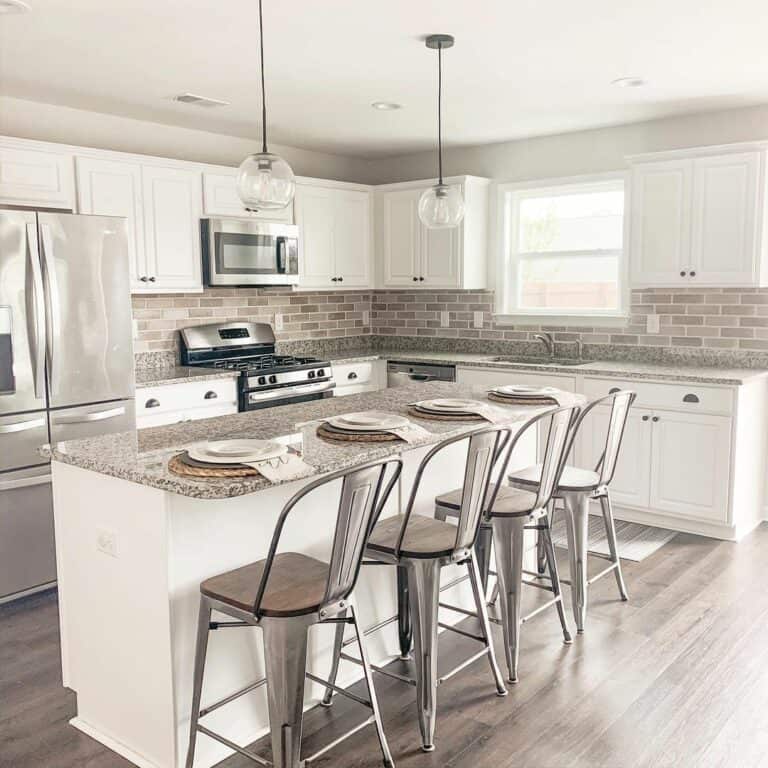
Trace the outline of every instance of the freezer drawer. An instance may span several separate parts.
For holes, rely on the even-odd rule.
[[[48,428],[47,415],[45,411],[38,411],[11,416],[0,417],[0,473],[21,468],[48,464],[47,460],[40,456],[38,449],[48,443]]]
[[[0,602],[50,584],[56,580],[56,569],[52,497],[50,475],[36,475],[28,471],[0,474]]]
[[[53,411],[50,412],[50,420],[51,442],[56,443],[63,441],[76,440],[100,435],[135,430],[135,408],[133,400],[122,400]]]

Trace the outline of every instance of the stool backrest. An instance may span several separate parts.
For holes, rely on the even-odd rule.
[[[511,435],[508,427],[490,427],[473,433],[444,440],[432,449],[422,461],[417,471],[395,548],[395,555],[399,557],[409,522],[423,476],[433,458],[448,447],[463,441],[467,441],[467,454],[464,469],[461,503],[458,518],[454,552],[458,554],[474,545],[486,504],[493,466],[500,456],[503,448],[509,441]]]
[[[531,511],[543,508],[549,504],[559,482],[571,444],[571,439],[579,418],[580,406],[573,405],[550,409],[534,416],[524,423],[510,441],[501,467],[500,480],[505,477],[513,453],[519,441],[528,430],[537,430],[546,423],[546,437],[542,459],[542,471],[537,490],[537,497]],[[500,481],[495,486],[486,509],[492,510],[501,486]]]
[[[402,461],[398,459],[383,459],[351,469],[330,474],[308,484],[294,495],[285,505],[278,520],[253,608],[254,616],[259,616],[263,596],[266,590],[281,534],[288,516],[296,505],[315,490],[340,479],[342,483],[337,510],[329,567],[329,572],[323,605],[328,605],[346,599],[352,591],[359,575],[364,549],[370,534],[402,470]],[[390,479],[384,484],[387,473],[391,469]]]

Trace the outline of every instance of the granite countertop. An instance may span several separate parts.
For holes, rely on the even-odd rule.
[[[203,420],[54,444],[50,449],[53,460],[186,496],[208,499],[228,498],[252,493],[274,485],[263,478],[197,480],[172,474],[167,467],[168,459],[193,444],[209,440],[241,438],[282,438],[291,444],[300,443],[303,460],[322,474],[358,465],[367,461],[401,453],[419,445],[434,444],[445,438],[466,433],[489,424],[485,422],[416,421],[429,433],[418,444],[407,444],[401,441],[377,443],[329,443],[316,436],[316,423],[305,423],[332,415],[367,410],[379,410],[407,415],[407,403],[431,397],[479,397],[478,389],[450,383],[429,383],[247,412]],[[519,423],[535,413],[533,409],[497,405],[509,412],[509,424]]]
[[[206,368],[206,369],[184,366],[174,366],[165,368],[138,368],[135,375],[136,387],[152,387],[191,382],[235,378],[240,374],[234,371]]]
[[[516,363],[510,360],[494,361],[495,355],[483,353],[397,351],[384,349],[375,351],[363,350],[358,354],[351,350],[329,356],[330,362],[340,364],[382,359],[416,363],[423,362],[428,363],[441,362],[463,366],[507,370],[531,371],[563,374],[672,381],[739,386],[755,378],[768,376],[768,370],[706,366],[697,366],[693,360],[690,365],[674,364],[662,364],[627,361],[590,361],[577,365],[548,364],[544,358],[540,364],[532,362]]]

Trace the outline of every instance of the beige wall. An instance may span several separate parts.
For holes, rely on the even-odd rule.
[[[677,117],[592,130],[588,130],[496,144],[449,149],[444,152],[444,175],[469,174],[509,181],[576,175],[623,169],[625,155],[678,148],[768,139],[768,105]],[[436,153],[431,151],[371,161],[368,181],[379,183],[431,178],[436,174]]]
[[[237,166],[247,154],[259,149],[258,141],[143,121],[112,115],[0,96],[0,134],[18,137],[187,160]],[[370,177],[369,164],[366,160],[276,145],[269,148],[279,153],[291,164],[295,174],[347,181],[364,182]]]

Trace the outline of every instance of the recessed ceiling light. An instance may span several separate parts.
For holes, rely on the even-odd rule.
[[[0,0],[0,14],[17,14],[29,12],[31,8],[29,4],[23,0]]]
[[[639,77],[629,76],[631,77],[622,77],[611,81],[611,85],[624,88],[629,88],[640,87],[646,85],[646,81]]]
[[[382,111],[392,111],[401,109],[402,105],[394,102],[376,101],[371,104],[371,107],[377,110]]]

